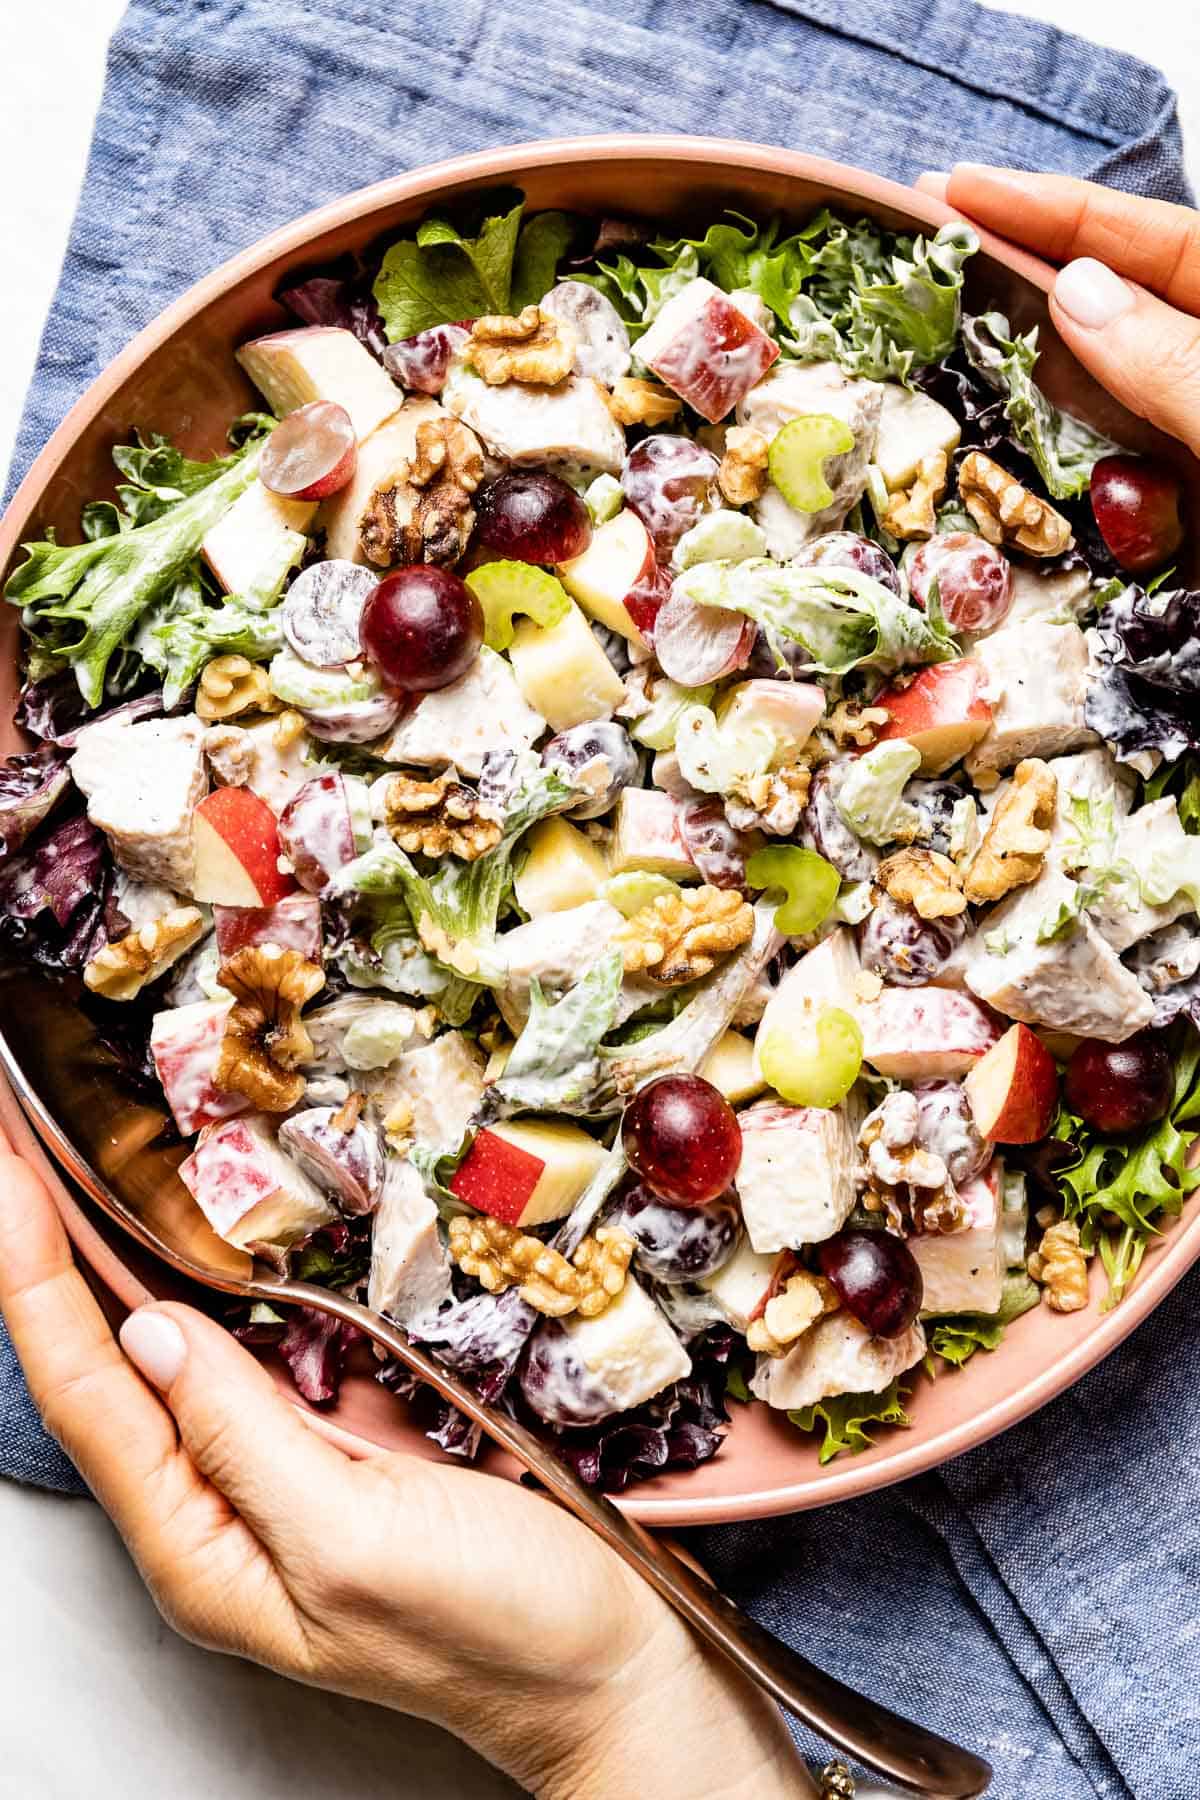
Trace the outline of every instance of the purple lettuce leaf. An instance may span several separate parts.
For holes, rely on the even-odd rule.
[[[372,291],[371,275],[346,261],[292,282],[276,292],[276,300],[305,325],[336,327],[348,330],[376,356],[381,356],[387,344],[381,316]]]
[[[1106,741],[1118,761],[1128,761],[1140,752],[1157,751],[1170,763],[1200,746],[1200,590],[1176,590],[1147,596],[1139,586],[1127,586],[1106,605],[1097,622],[1097,672],[1090,678],[1084,709],[1086,723]]]
[[[61,972],[80,969],[108,939],[107,924],[112,888],[112,864],[104,836],[82,813],[51,829],[44,829],[18,853],[0,863],[0,943],[41,967]]]
[[[131,721],[161,715],[164,709],[161,685],[127,698],[106,709],[95,711],[87,706],[73,671],[69,669],[26,685],[20,696],[14,716],[16,724],[38,738],[67,750],[75,749],[80,730],[102,721],[126,715]]]
[[[44,745],[36,751],[12,756],[0,766],[0,858],[15,853],[47,818],[70,785],[65,758],[51,745]]]
[[[471,1461],[476,1456],[482,1437],[481,1429],[473,1423],[450,1402],[398,1361],[389,1361],[379,1372],[377,1378],[390,1391],[410,1405],[414,1421],[429,1439],[447,1453]]]
[[[365,1338],[359,1329],[308,1307],[298,1307],[290,1311],[286,1328],[278,1344],[278,1349],[301,1396],[312,1405],[322,1406],[332,1404],[337,1399],[348,1353],[353,1346]]]

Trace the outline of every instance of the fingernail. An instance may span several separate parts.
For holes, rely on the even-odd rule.
[[[1059,273],[1055,281],[1054,298],[1065,313],[1076,323],[1089,329],[1103,329],[1135,305],[1135,294],[1127,283],[1102,263],[1089,256],[1069,262]]]
[[[186,1341],[179,1327],[169,1316],[152,1309],[141,1309],[128,1317],[119,1331],[119,1339],[124,1352],[144,1376],[157,1388],[164,1391],[170,1388],[178,1376],[186,1356]]]

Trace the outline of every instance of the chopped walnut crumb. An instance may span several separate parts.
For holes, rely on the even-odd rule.
[[[221,1091],[244,1094],[259,1110],[285,1112],[298,1103],[306,1088],[297,1066],[313,1059],[313,1045],[300,1017],[301,1008],[324,986],[324,972],[294,949],[282,950],[273,945],[252,945],[239,950],[218,970],[218,980],[235,998],[228,1014],[213,1081]]]
[[[781,769],[746,778],[735,778],[728,790],[725,800],[726,818],[735,831],[744,832],[760,829],[773,836],[790,836],[795,830],[807,799],[811,780],[811,771],[806,762],[798,761]]]
[[[451,770],[433,780],[425,781],[403,775],[391,776],[384,790],[385,821],[392,838],[403,851],[437,857],[449,854],[471,862],[493,849],[501,841],[502,824],[471,789],[458,782]]]
[[[890,715],[886,708],[863,706],[858,701],[842,699],[821,724],[830,734],[840,750],[852,745],[863,749],[873,744],[879,731],[888,724]]]
[[[762,1314],[749,1322],[746,1334],[747,1345],[754,1352],[774,1357],[780,1356],[821,1317],[837,1309],[840,1301],[826,1277],[800,1270],[789,1277],[780,1291],[769,1298]]]
[[[660,895],[641,908],[614,935],[613,942],[621,948],[626,974],[644,972],[661,985],[678,985],[709,974],[718,960],[749,940],[753,932],[754,910],[738,891],[705,885],[695,889]]]
[[[1081,1310],[1087,1306],[1089,1297],[1087,1260],[1081,1246],[1078,1226],[1074,1222],[1062,1220],[1046,1229],[1037,1250],[1027,1257],[1027,1271],[1043,1288],[1043,1297],[1052,1310],[1065,1313]]]
[[[936,532],[936,506],[946,491],[947,481],[947,458],[945,452],[939,450],[924,458],[919,467],[916,478],[908,489],[891,494],[887,508],[879,524],[895,538],[903,540],[926,539]]]
[[[985,539],[995,545],[1005,544],[1037,557],[1056,557],[1066,550],[1072,539],[1070,522],[1046,501],[1039,498],[992,459],[979,451],[969,451],[959,466],[958,485],[960,498]]]
[[[626,427],[641,424],[653,427],[666,422],[678,414],[682,406],[682,400],[658,383],[626,376],[618,379],[609,398],[609,408],[617,422]]]
[[[148,984],[164,972],[200,939],[204,931],[204,916],[196,907],[187,906],[174,908],[119,940],[108,944],[96,952],[83,970],[85,986],[111,1001],[130,1001]]]
[[[227,654],[211,659],[201,671],[195,705],[196,715],[204,721],[222,721],[249,712],[276,712],[281,704],[270,690],[267,670],[239,654]]]
[[[331,1117],[330,1122],[332,1127],[346,1134],[352,1133],[357,1125],[367,1100],[365,1094],[358,1090],[352,1090],[343,1104]]]
[[[876,972],[863,969],[855,977],[853,987],[854,998],[861,1004],[869,1004],[878,999],[883,990],[884,984],[881,976]]]
[[[546,1316],[563,1317],[575,1312],[590,1318],[600,1315],[622,1291],[635,1247],[633,1237],[618,1228],[601,1226],[583,1240],[570,1260],[538,1238],[489,1216],[458,1216],[449,1221],[449,1251],[455,1262],[487,1291],[496,1294],[518,1285],[521,1299]]]
[[[467,352],[474,369],[487,385],[502,385],[513,382],[552,387],[566,378],[574,365],[577,342],[575,330],[565,321],[531,303],[517,316],[483,316],[474,320]]]
[[[287,709],[279,715],[271,734],[274,747],[281,752],[291,748],[306,731],[306,723],[303,714],[294,709]]]
[[[717,483],[724,498],[734,507],[748,504],[761,497],[768,484],[768,440],[759,430],[748,426],[731,426],[725,431],[724,447],[717,476]]]
[[[963,884],[966,898],[974,904],[985,904],[1037,879],[1050,844],[1057,799],[1057,778],[1046,762],[1033,757],[1017,764],[1008,788],[995,805],[981,843],[967,867]]]
[[[398,1154],[403,1154],[411,1145],[414,1114],[411,1105],[401,1097],[383,1118],[382,1123],[384,1134],[391,1149]]]
[[[902,1237],[908,1228],[926,1234],[945,1234],[963,1230],[968,1222],[967,1210],[956,1189],[944,1160],[918,1143],[919,1111],[915,1096],[908,1090],[897,1090],[889,1094],[865,1119],[857,1140],[865,1155],[865,1190],[860,1201],[866,1211],[884,1214],[887,1230]]]
[[[965,910],[967,902],[962,890],[962,878],[952,861],[942,854],[923,848],[909,847],[889,856],[879,865],[875,879],[878,886],[899,903],[912,906],[923,920],[957,916]]]
[[[416,430],[412,462],[403,462],[374,490],[362,516],[359,530],[361,553],[367,561],[380,567],[419,562],[442,564],[456,563],[465,551],[476,521],[472,499],[484,476],[483,450],[473,432],[458,420],[447,417],[423,421]]]

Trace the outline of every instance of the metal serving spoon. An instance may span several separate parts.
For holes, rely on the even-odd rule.
[[[172,1190],[185,1191],[167,1168],[159,1169],[146,1216],[134,1210],[107,1185],[43,1103],[8,1045],[0,1036],[0,1064],[40,1136],[88,1198],[149,1253],[186,1278],[214,1291],[272,1305],[300,1304],[354,1326],[447,1399],[536,1477],[542,1487],[592,1530],[634,1569],[703,1637],[791,1713],[850,1757],[911,1791],[939,1800],[976,1800],[988,1787],[992,1770],[984,1760],[838,1682],[763,1628],[677,1558],[665,1544],[580,1480],[530,1430],[478,1396],[459,1377],[409,1341],[405,1333],[380,1314],[330,1289],[280,1276],[262,1264],[236,1254],[225,1260],[221,1241],[196,1229],[196,1210],[176,1203]],[[113,1174],[139,1159],[161,1127],[162,1115],[148,1110],[116,1122],[121,1129],[89,1144],[90,1156]],[[76,1023],[65,1013],[54,1022],[68,1032]],[[54,1007],[43,987],[39,1012]]]

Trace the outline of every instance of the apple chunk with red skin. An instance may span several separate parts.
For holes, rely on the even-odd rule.
[[[242,907],[270,907],[296,889],[294,878],[279,868],[281,852],[276,818],[270,807],[248,787],[227,786],[215,789],[198,804],[194,820],[195,873],[192,888],[193,898],[214,904]]]
[[[703,278],[696,278],[663,307],[637,347],[640,360],[710,424],[720,421],[739,403],[779,357],[779,346],[717,287]]]
[[[188,1137],[205,1126],[248,1109],[250,1103],[244,1096],[217,1089],[213,1077],[219,1057],[229,1010],[229,1003],[202,1001],[158,1012],[151,1025],[150,1048],[156,1072],[180,1134]]]
[[[966,1075],[964,1087],[973,1118],[982,1136],[1002,1144],[1027,1144],[1043,1139],[1049,1130],[1058,1102],[1058,1071],[1053,1058],[1027,1024],[1015,1023]]]
[[[242,1250],[257,1242],[288,1245],[333,1222],[338,1215],[325,1195],[276,1142],[274,1123],[267,1115],[253,1114],[206,1128],[191,1155],[180,1165],[179,1174],[216,1234]]]
[[[932,775],[944,771],[963,757],[986,733],[992,723],[992,709],[984,694],[986,676],[982,666],[972,658],[962,658],[924,668],[908,686],[885,689],[871,703],[888,711],[889,721],[877,734],[875,742],[903,738],[921,753],[923,773]]]
[[[508,1225],[528,1227],[566,1216],[606,1158],[604,1148],[577,1125],[547,1121],[504,1122],[481,1130],[449,1184],[457,1198]]]
[[[657,571],[653,544],[640,516],[627,508],[594,529],[590,543],[580,555],[557,565],[557,573],[564,587],[590,617],[641,647],[646,641],[630,610],[629,603],[633,598],[636,610],[644,611],[645,597],[655,586]]]
[[[245,946],[272,944],[281,950],[294,949],[308,960],[319,965],[324,961],[324,949],[320,901],[311,895],[293,893],[270,907],[235,907],[215,905],[213,911],[218,953],[224,962]]]

